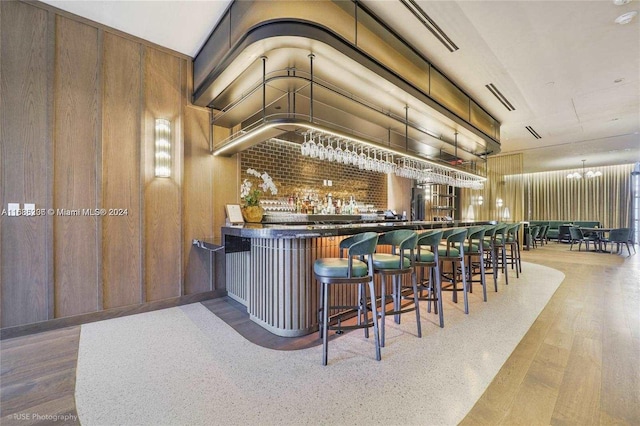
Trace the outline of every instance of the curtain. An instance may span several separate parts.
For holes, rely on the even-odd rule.
[[[508,176],[507,180],[521,180],[524,184],[524,191],[527,195],[525,202],[528,210],[525,219],[532,220],[598,221],[602,226],[615,228],[628,226],[630,218],[631,176],[632,164],[600,167],[596,169],[602,172],[602,176],[596,178],[568,179],[567,174],[574,171],[582,172],[582,169],[533,173],[516,176]]]
[[[523,155],[520,153],[496,156],[488,158],[486,165],[480,166],[478,172],[488,177],[483,190],[461,189],[460,194],[460,206],[462,210],[461,219],[473,220],[523,221],[524,217],[524,196],[521,176],[523,169]]]

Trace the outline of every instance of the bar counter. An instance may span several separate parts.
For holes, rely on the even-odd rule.
[[[300,225],[258,224],[233,225],[222,227],[222,241],[225,247],[225,270],[227,295],[246,306],[251,319],[274,334],[286,337],[302,336],[317,331],[318,285],[313,274],[313,264],[316,259],[328,257],[338,257],[340,241],[347,236],[363,232],[385,232],[398,229],[424,230],[486,224],[491,222],[470,222],[454,221],[448,222],[394,221],[378,223],[328,224]],[[355,294],[345,290],[332,295],[332,305],[354,305]],[[376,287],[379,292],[379,284],[376,279]]]

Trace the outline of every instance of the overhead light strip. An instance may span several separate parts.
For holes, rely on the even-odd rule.
[[[247,140],[276,127],[283,128],[288,125],[294,126],[297,130],[301,128],[321,132],[328,135],[344,139],[398,156],[400,158],[407,158],[440,168],[450,172],[454,172],[462,176],[480,181],[485,181],[486,177],[469,172],[437,162],[426,159],[417,155],[405,152],[389,147],[382,146],[356,136],[344,133],[322,126],[305,122],[296,121],[291,123],[265,123],[254,129],[239,136],[227,138],[213,153],[214,156],[222,155],[234,147],[243,143]]]
[[[414,14],[419,21],[447,48],[450,52],[453,52],[460,49],[458,47],[449,37],[426,13],[414,0],[400,0],[401,3]]]
[[[491,83],[484,86],[503,104],[508,111],[514,111],[515,109],[511,103],[509,101],[496,87],[493,83]]]
[[[537,139],[541,139],[541,136],[530,126],[526,126],[525,128]]]

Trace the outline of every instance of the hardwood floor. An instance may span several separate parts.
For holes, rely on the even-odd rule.
[[[228,297],[224,297],[201,302],[203,305],[226,323],[233,328],[246,339],[253,343],[270,349],[281,350],[298,350],[323,344],[320,338],[317,332],[305,336],[294,338],[282,337],[271,333],[251,320],[250,319],[245,306],[234,300]],[[330,340],[337,336],[331,334]]]
[[[80,327],[76,326],[37,334],[4,340],[0,344],[0,424],[7,425],[63,424],[70,425],[79,424],[75,403],[75,380],[80,332]]]
[[[497,375],[487,390],[462,422],[466,425],[523,424],[640,424],[640,279],[640,259],[638,255],[625,256],[569,251],[569,245],[552,243],[522,254],[525,261],[547,265],[565,273],[566,279]],[[0,345],[0,424],[51,424],[54,416],[69,415],[65,422],[60,416],[55,424],[78,424],[74,398],[75,374],[80,327],[71,327],[27,336],[1,340]],[[296,339],[281,338],[270,334],[251,322],[241,305],[227,299],[215,299],[202,303],[251,341],[266,347],[289,350],[311,346],[320,343],[315,334]],[[514,278],[509,285],[518,285],[518,280]]]
[[[637,255],[625,256],[570,250],[568,245],[552,243],[522,254],[524,260],[552,267],[565,273],[565,280],[483,395],[461,423],[463,425],[560,424],[640,424],[640,314],[640,259]]]

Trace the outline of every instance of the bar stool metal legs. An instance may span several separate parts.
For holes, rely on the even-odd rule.
[[[366,302],[366,292],[363,284],[358,284],[359,288],[359,293],[362,291],[364,299],[359,300],[357,324],[354,326],[345,326],[339,323],[337,326],[330,326],[329,312],[332,307],[329,303],[330,297],[329,289],[332,283],[327,283],[321,282],[322,308],[322,318],[320,322],[320,330],[323,343],[323,357],[322,361],[323,365],[327,365],[328,359],[328,333],[329,329],[334,329],[339,331],[356,328],[364,328],[365,338],[369,338],[368,306],[371,306],[372,314],[372,325],[374,329],[376,360],[381,360],[381,354],[379,336],[379,327],[377,317],[378,316],[375,300],[375,290],[373,278],[368,283],[371,304]],[[340,308],[335,306],[332,308]],[[360,319],[363,315],[363,320]]]
[[[381,356],[375,288],[373,278],[374,270],[372,256],[375,251],[378,238],[378,233],[369,232],[348,237],[340,243],[340,258],[317,259],[314,263],[314,275],[320,285],[319,328],[323,342],[323,365],[327,365],[328,357],[328,330],[332,329],[340,331],[348,329],[364,328],[365,337],[369,337],[369,310],[372,314],[372,325],[374,329],[374,337],[376,360],[380,360]],[[339,285],[357,285],[357,306],[336,306],[330,304],[330,288]],[[357,317],[355,325],[342,325],[341,316],[346,309],[355,309]],[[329,310],[339,310],[337,327],[330,325]],[[368,284],[369,292],[369,301],[367,301],[366,284]],[[342,258],[344,250],[347,252],[347,259]],[[363,262],[364,256],[368,257],[367,262]]]
[[[380,333],[381,347],[385,347],[385,319],[388,314],[393,315],[395,323],[401,324],[401,314],[413,311],[416,313],[417,333],[418,337],[422,337],[421,329],[417,280],[415,270],[410,267],[410,271],[406,271],[399,273],[396,271],[389,271],[376,269],[376,273],[380,274],[381,278],[381,286]],[[392,290],[390,294],[392,298],[393,306],[392,310],[386,310],[386,293],[387,277],[391,277]],[[411,296],[405,296],[407,287],[402,285],[402,275],[409,273],[411,276]],[[413,308],[403,308],[401,300],[412,299],[413,303]]]
[[[446,241],[446,247],[439,247],[439,258],[442,264],[449,260],[452,264],[451,281],[451,286],[446,287],[442,286],[442,291],[453,291],[453,301],[457,304],[457,291],[463,291],[464,303],[464,308],[465,314],[469,314],[468,295],[469,290],[466,275],[466,269],[464,244],[468,230],[465,228],[446,229],[443,233],[443,237]],[[460,262],[460,267],[463,285],[462,289],[457,289],[457,271],[456,262]]]
[[[464,248],[464,253],[467,258],[467,268],[469,289],[471,293],[474,281],[481,284],[483,288],[483,300],[487,302],[486,281],[484,251],[484,240],[486,229],[483,225],[478,227],[473,227],[468,230],[467,242]],[[474,280],[474,274],[476,264],[479,269],[480,275],[480,279]],[[478,256],[478,261],[474,263],[473,258],[474,256]]]
[[[385,321],[386,315],[393,315],[396,323],[400,324],[401,314],[412,311],[416,311],[417,336],[422,337],[416,273],[413,266],[414,256],[414,250],[418,237],[416,232],[408,230],[398,230],[386,233],[379,237],[378,245],[391,246],[391,254],[383,253],[377,253],[372,256],[375,273],[381,276],[381,311],[380,315],[381,321],[381,347],[385,346]],[[393,300],[393,307],[388,311],[386,307],[387,283],[387,277],[391,277],[392,290],[390,294]],[[403,286],[402,276],[410,276],[411,287]],[[412,300],[412,307],[402,306],[402,300]],[[409,292],[413,294],[408,296]]]
[[[427,312],[431,313],[431,303],[434,302],[434,312],[439,315],[439,324],[441,328],[444,327],[444,322],[442,300],[442,292],[441,277],[438,246],[443,234],[442,230],[434,230],[419,235],[417,243],[417,252],[414,267],[419,273],[418,286],[419,295],[418,300],[427,300]],[[422,293],[427,290],[427,296],[423,298]],[[427,279],[424,278],[425,268],[428,275]]]

